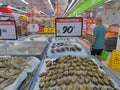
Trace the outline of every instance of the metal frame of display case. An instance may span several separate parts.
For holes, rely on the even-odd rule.
[[[30,85],[29,84],[29,89],[27,90],[33,90],[33,89],[35,85],[35,83],[36,83],[38,78],[37,78],[39,75],[39,73],[41,69],[45,59],[45,56],[40,63],[37,70],[35,75]]]
[[[35,47],[35,50],[31,48],[30,48],[30,50],[27,51],[30,51],[30,53],[27,53],[26,55],[24,51],[22,52],[20,49],[19,46],[16,46],[16,48],[14,49],[14,45],[12,45],[12,43],[16,43],[16,41],[14,42],[14,41],[9,42],[7,44],[1,46],[2,49],[1,49],[2,51],[1,51],[1,56],[6,56],[7,55],[15,57],[14,56],[22,56],[23,57],[33,56],[33,57],[36,57],[39,58],[41,60],[43,57],[46,51],[47,48],[48,46],[48,42],[46,41],[46,42],[44,42],[45,44],[43,44],[43,48],[38,47],[39,50],[36,51],[38,53],[32,53],[35,52],[36,49],[37,47],[35,45],[33,45]],[[22,42],[17,42],[18,44],[22,44]],[[37,45],[39,43],[40,44],[40,42],[37,41]],[[23,51],[25,47],[21,48]],[[17,51],[18,48],[20,51]],[[34,44],[34,42],[36,42],[35,40],[33,43]],[[31,41],[28,41],[28,42],[31,42]],[[32,47],[32,46],[29,46]],[[32,50],[34,50],[32,51]],[[39,51],[40,50],[40,52]],[[14,51],[16,51],[14,52]],[[21,53],[19,54],[19,53]],[[23,42],[24,43],[24,42]],[[24,45],[24,44],[23,45]],[[12,46],[11,45],[12,45]],[[27,50],[27,49],[26,49]],[[16,52],[16,53],[15,53]]]

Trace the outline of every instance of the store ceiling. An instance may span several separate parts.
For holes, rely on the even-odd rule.
[[[78,11],[74,11],[78,8],[76,7],[81,7],[81,3],[87,2],[89,1],[93,2],[95,0],[0,0],[0,6],[1,4],[6,5],[8,5],[12,7],[14,7],[13,12],[16,13],[25,13],[20,11],[19,10],[23,10],[24,11],[29,12],[34,9],[38,11],[42,11],[40,12],[43,13],[49,16],[63,16],[66,11],[72,2],[71,8],[72,6],[71,12],[72,10],[73,14],[78,14],[75,12],[79,12]],[[120,1],[120,0],[107,0],[110,1]],[[26,3],[22,1],[26,1],[28,3]],[[99,1],[103,1],[101,0],[96,0]],[[79,10],[80,12],[80,9],[78,9]],[[87,9],[89,9],[88,7]],[[16,9],[20,9],[18,10]]]
[[[26,5],[23,1],[22,3],[22,0],[0,0],[0,4],[1,3],[4,5],[8,5],[15,8],[23,10],[28,12],[32,9],[34,8],[35,9],[39,11],[43,12],[48,15],[50,16],[55,14],[62,15],[66,9],[69,4],[72,0],[23,0],[27,2]],[[76,1],[78,0],[74,0],[72,1]],[[15,10],[14,11],[15,13]]]

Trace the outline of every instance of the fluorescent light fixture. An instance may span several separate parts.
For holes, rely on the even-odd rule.
[[[108,0],[104,2],[107,3],[113,0]]]
[[[0,5],[3,5],[1,2]]]
[[[15,17],[23,16],[24,16],[24,15],[16,13],[12,13],[12,15],[17,16]]]
[[[66,11],[67,12],[75,1],[76,0],[72,0],[68,7]]]
[[[65,16],[67,12],[70,11],[78,3],[79,0],[77,0],[77,1],[76,0],[72,0],[68,7],[66,10],[63,16]],[[76,2],[75,1],[76,1]],[[75,4],[74,3],[75,3]],[[74,4],[74,5],[73,4]],[[73,6],[72,6],[73,5]]]
[[[23,0],[20,0],[26,4],[29,4],[27,1]]]
[[[48,1],[50,5],[52,10],[54,11],[54,9],[50,0],[48,0]]]
[[[20,9],[18,9],[10,6],[8,6],[14,10],[19,11],[24,13],[28,13],[27,12]]]
[[[42,11],[40,11],[41,13],[48,16],[47,14]]]

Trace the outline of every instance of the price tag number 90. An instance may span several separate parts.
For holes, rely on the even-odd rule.
[[[75,27],[76,26],[64,26],[63,29],[63,33],[72,33]]]

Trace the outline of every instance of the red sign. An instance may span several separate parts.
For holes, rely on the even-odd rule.
[[[36,23],[29,23],[27,26],[27,32],[38,32],[39,30],[39,25]]]
[[[39,32],[44,32],[44,28],[39,28]]]
[[[40,28],[39,25],[40,24],[35,23],[31,23],[27,25],[27,32],[39,32],[43,33],[44,32],[44,28]]]
[[[15,21],[10,21],[12,20],[8,21],[9,20],[5,21],[0,20],[0,40],[3,40],[1,39],[6,40],[15,39],[13,40],[17,39],[16,30],[16,28]]]
[[[22,15],[21,17],[20,15],[19,20],[22,21],[24,20]]]
[[[75,22],[73,23],[78,22],[82,22],[82,19],[81,18],[73,19],[66,19],[62,18],[64,19],[57,19],[56,22],[61,23],[72,23]]]
[[[2,7],[0,7],[0,12],[7,13],[12,13],[12,9],[6,6]]]
[[[0,22],[0,26],[7,26],[5,25],[10,26],[16,24],[13,22]]]

